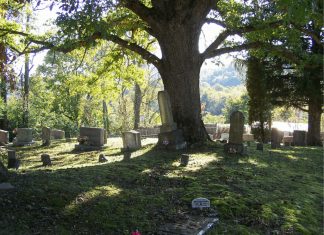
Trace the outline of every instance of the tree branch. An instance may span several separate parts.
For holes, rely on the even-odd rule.
[[[217,49],[226,39],[228,37],[234,35],[242,35],[242,34],[256,31],[263,30],[271,28],[275,28],[281,25],[281,21],[275,21],[277,22],[272,22],[266,25],[267,26],[263,25],[261,29],[260,25],[259,27],[248,25],[243,27],[239,27],[235,29],[227,29],[220,33],[213,43],[202,53],[202,59],[204,60],[213,57],[212,55]]]
[[[206,18],[205,21],[205,23],[210,24],[212,23],[213,24],[219,25],[220,26],[224,28],[225,28],[227,27],[224,21],[213,19],[215,18]]]

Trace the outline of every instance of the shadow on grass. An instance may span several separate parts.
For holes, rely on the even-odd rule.
[[[171,152],[161,150],[151,149],[139,155],[135,154],[131,159],[123,161],[122,157],[116,161],[75,168],[38,170],[16,175],[12,182],[17,186],[17,191],[0,199],[0,228],[7,233],[20,234],[44,233],[59,234],[129,234],[138,227],[143,234],[154,234],[158,226],[166,222],[181,220],[184,214],[190,212],[190,203],[193,198],[204,197],[211,199],[212,205],[217,207],[222,222],[211,234],[225,233],[230,234],[257,233],[309,233],[320,234],[323,218],[321,214],[321,185],[315,178],[321,178],[319,173],[321,158],[318,149],[312,150],[295,149],[293,154],[301,155],[308,159],[301,161],[285,157],[285,150],[278,150],[280,155],[269,156],[266,151],[262,153],[253,150],[254,146],[250,147],[250,156],[242,157],[235,155],[225,156],[220,145],[213,145],[194,150]],[[192,155],[188,167],[179,167],[180,155],[185,152]],[[107,157],[117,157],[123,154],[118,152]],[[205,158],[211,159],[205,164]],[[310,154],[303,156],[304,151]]]

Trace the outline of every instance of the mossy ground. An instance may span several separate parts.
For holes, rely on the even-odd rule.
[[[137,228],[144,234],[153,234],[160,225],[167,222],[181,220],[181,215],[190,211],[191,199],[198,197],[210,198],[212,207],[218,210],[220,222],[209,234],[323,234],[323,149],[310,147],[283,148],[269,152],[269,146],[265,146],[264,152],[256,151],[253,143],[249,148],[249,156],[224,155],[221,144],[211,144],[200,149],[184,151],[191,155],[188,167],[180,167],[179,159],[182,151],[173,152],[158,150],[149,145],[133,153],[131,159],[124,161],[119,141],[101,151],[83,152],[74,152],[74,142],[55,142],[49,147],[42,147],[39,142],[33,146],[17,148],[17,153],[21,160],[21,166],[18,171],[10,170],[10,182],[16,186],[16,190],[4,193],[0,191],[0,234],[100,234],[117,235],[128,234]],[[49,153],[52,157],[53,167],[43,167],[39,157],[43,153]],[[98,163],[98,156],[103,151],[109,160],[105,163]],[[6,161],[5,151],[2,155],[2,160]]]

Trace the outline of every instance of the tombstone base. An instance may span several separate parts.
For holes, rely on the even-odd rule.
[[[158,136],[158,142],[157,144],[158,148],[172,150],[180,150],[186,148],[187,145],[185,141],[184,142],[183,134],[181,130],[173,130],[175,131],[159,133]]]
[[[236,144],[232,143],[228,143],[224,145],[224,152],[230,154],[239,154],[243,155],[245,152],[244,153],[244,148],[243,144]]]
[[[80,151],[91,151],[98,150],[102,150],[104,146],[92,146],[88,145],[76,144],[75,146],[75,150]]]
[[[19,147],[31,145],[35,144],[35,142],[33,141],[31,142],[13,142],[12,146],[17,147]]]

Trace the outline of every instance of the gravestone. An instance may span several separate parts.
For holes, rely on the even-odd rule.
[[[100,150],[104,145],[104,131],[106,131],[102,128],[88,127],[81,127],[80,130],[80,135],[78,139],[79,143],[78,145],[75,145],[75,149],[83,151],[84,150]]]
[[[263,153],[263,143],[257,143],[256,148],[256,150],[262,151]]]
[[[51,143],[51,129],[47,127],[43,127],[42,130],[42,142],[43,146],[49,146]]]
[[[8,178],[8,172],[7,170],[1,161],[0,162],[0,183],[3,182],[5,182]]]
[[[249,142],[247,143],[252,142],[254,141],[254,135],[252,134],[243,134],[243,142]]]
[[[52,129],[51,131],[51,135],[52,139],[64,139],[65,137],[65,131],[56,129]]]
[[[228,143],[224,145],[224,151],[227,153],[232,153],[243,154],[244,150],[243,143],[244,120],[244,116],[242,112],[238,111],[235,111],[231,114],[230,119],[230,126],[229,139]]]
[[[284,144],[284,146],[288,146],[287,147],[292,145],[293,141],[293,136],[284,136],[282,141]]]
[[[16,136],[13,142],[13,145],[16,146],[22,146],[34,144],[32,132],[33,131],[32,128],[17,128],[16,131]]]
[[[282,139],[283,134],[281,134],[279,130],[276,128],[272,128],[271,131],[271,148],[273,149],[280,148],[280,144]]]
[[[43,164],[43,166],[51,166],[52,164],[50,157],[50,155],[45,153],[43,154],[41,154],[41,160]]]
[[[186,154],[182,154],[180,160],[180,166],[187,166],[189,162],[189,158],[190,156]]]
[[[4,130],[0,130],[0,144],[3,145],[8,144],[9,142],[9,132]]]
[[[5,190],[11,190],[15,189],[15,187],[9,183],[0,183],[0,191]]]
[[[305,131],[298,130],[294,130],[293,135],[293,145],[296,146],[306,146],[307,132]]]
[[[186,147],[186,142],[184,141],[183,134],[181,130],[177,129],[177,126],[173,119],[170,98],[167,92],[165,91],[159,91],[158,94],[158,100],[160,112],[161,120],[162,124],[160,128],[160,132],[158,135],[158,143],[157,145],[162,148],[168,149],[172,149],[176,150],[183,149]]]
[[[98,162],[101,163],[109,161],[108,160],[105,156],[105,154],[101,153],[99,156]]]
[[[141,148],[141,137],[140,132],[133,130],[125,132],[122,133],[123,147],[124,149],[135,150]]]
[[[192,203],[192,208],[200,208],[198,209],[206,208],[210,208],[210,200],[205,198],[195,198],[194,200],[193,198],[191,205]]]
[[[13,168],[18,169],[19,167],[19,160],[17,159],[16,152],[15,150],[8,150],[8,169],[11,168]]]
[[[220,139],[219,139],[221,143],[227,143],[229,139],[229,133],[221,133]]]

